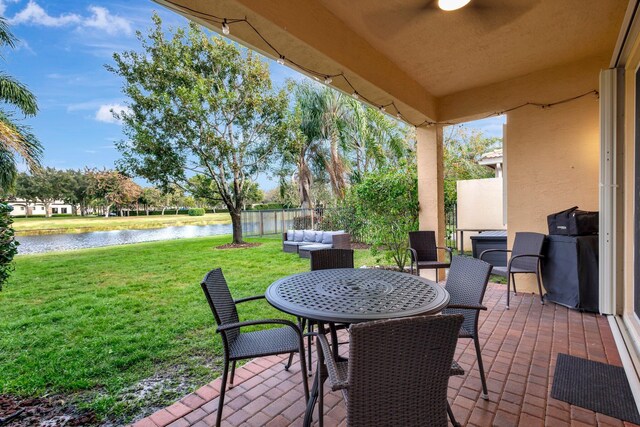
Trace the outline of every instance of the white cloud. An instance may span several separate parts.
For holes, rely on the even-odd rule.
[[[124,18],[117,16],[111,15],[107,9],[103,7],[92,6],[88,9],[93,13],[91,17],[85,19],[82,25],[89,28],[93,28],[105,31],[109,34],[113,34],[124,33],[128,35],[132,33],[131,23]]]
[[[88,9],[91,15],[83,16],[74,13],[62,14],[58,16],[49,15],[40,5],[33,0],[30,0],[26,7],[7,21],[12,25],[26,24],[50,27],[60,27],[69,25],[73,25],[80,28],[99,30],[110,35],[123,34],[129,35],[133,33],[131,23],[128,19],[112,14],[105,7],[91,6]],[[2,16],[6,10],[6,2],[9,1],[15,2],[15,0],[0,0],[0,9]]]
[[[57,17],[54,17],[48,14],[43,8],[33,1],[29,1],[25,9],[17,13],[14,17],[9,19],[9,23],[13,25],[26,24],[31,24],[52,27],[58,27],[70,24],[77,24],[81,23],[82,19],[79,15],[73,14],[64,14]]]
[[[7,6],[7,3],[16,3],[20,0],[0,0],[0,16],[6,16],[5,14]]]
[[[113,115],[112,111],[119,113],[130,113],[131,111],[128,107],[118,104],[107,104],[100,106],[95,115],[95,120],[102,122],[109,123],[121,123]]]

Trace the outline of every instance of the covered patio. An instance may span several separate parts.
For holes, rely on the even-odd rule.
[[[511,311],[504,310],[505,298],[504,285],[490,284],[484,301],[490,310],[481,313],[480,322],[481,341],[489,391],[489,402],[479,398],[481,387],[472,340],[459,340],[455,358],[466,371],[464,376],[452,377],[449,382],[449,400],[459,423],[472,426],[512,426],[516,425],[539,426],[635,426],[630,423],[565,403],[550,397],[556,360],[559,352],[619,366],[621,362],[611,330],[605,317],[597,315],[572,311],[554,304],[541,305],[534,294],[521,294],[513,298]],[[237,426],[302,426],[305,405],[297,361],[288,372],[283,367],[287,357],[271,356],[253,360],[237,370],[237,384],[227,392],[222,425]],[[136,427],[170,426],[175,427],[197,426],[201,427],[215,425],[220,383],[218,378],[165,409],[135,423]],[[346,425],[344,404],[340,393],[328,391],[325,395],[325,426]]]

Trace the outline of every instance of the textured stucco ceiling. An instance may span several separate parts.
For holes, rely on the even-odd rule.
[[[505,80],[555,66],[613,50],[627,5],[626,0],[474,0],[465,8],[452,12],[445,12],[438,9],[433,0],[319,0],[325,7],[374,48],[390,59],[433,95],[440,96]]]

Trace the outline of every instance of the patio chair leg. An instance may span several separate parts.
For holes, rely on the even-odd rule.
[[[223,371],[222,382],[220,390],[220,394],[216,419],[216,427],[220,427],[222,415],[224,404],[224,400],[226,388],[226,384],[228,375],[229,361],[225,358],[224,368]]]
[[[544,295],[543,295],[541,283],[539,271],[538,273],[537,271],[536,275],[538,286],[541,302],[542,305],[544,305]]]
[[[292,363],[294,353],[293,352],[289,354],[289,356],[287,364],[285,366],[285,370],[288,371]]]
[[[303,386],[305,399],[305,403],[309,401],[309,390],[307,370],[306,360],[305,353],[305,345],[302,333],[299,336],[299,349],[300,367],[301,373],[303,380]],[[290,355],[290,363],[293,356],[293,352]]]
[[[512,273],[512,281],[514,292],[514,296],[517,296],[516,283],[515,279],[515,275],[516,274]]]
[[[479,339],[476,331],[476,336],[473,337],[477,356],[478,367],[480,374],[483,392],[481,394],[482,399],[489,400],[487,387],[482,357]]]
[[[229,384],[229,388],[233,388],[234,378],[236,365],[236,361],[234,360],[232,363],[230,378]]]
[[[457,422],[451,408],[449,404],[449,402],[447,402],[447,411],[449,418],[451,422],[454,427],[461,427],[460,423]]]
[[[308,360],[308,375],[311,376],[312,374],[312,352],[313,340],[311,335],[310,335],[314,330],[314,326],[313,322],[309,319],[308,327],[307,346],[308,356],[307,354]]]
[[[507,273],[507,300],[506,309],[509,310],[510,300],[510,296],[511,280],[511,276],[513,276],[509,273]]]

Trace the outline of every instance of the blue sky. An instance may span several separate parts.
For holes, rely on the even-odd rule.
[[[151,25],[151,16],[154,10],[161,16],[165,25],[177,26],[186,24],[186,20],[150,1],[20,0],[0,0],[0,14],[7,19],[13,32],[20,40],[17,50],[1,52],[5,62],[0,66],[0,70],[9,74],[26,84],[37,97],[40,111],[37,117],[27,119],[22,122],[29,125],[45,147],[44,165],[62,169],[90,167],[112,168],[119,155],[113,143],[123,138],[120,124],[115,121],[109,111],[126,105],[127,99],[121,94],[121,80],[107,71],[103,65],[113,63],[112,52],[140,49],[134,34],[136,30],[146,31]],[[269,60],[273,82],[278,86],[287,78],[301,78],[300,73]],[[491,118],[468,125],[482,130],[489,136],[501,136],[502,118]],[[266,176],[258,180],[264,190],[276,186]]]

